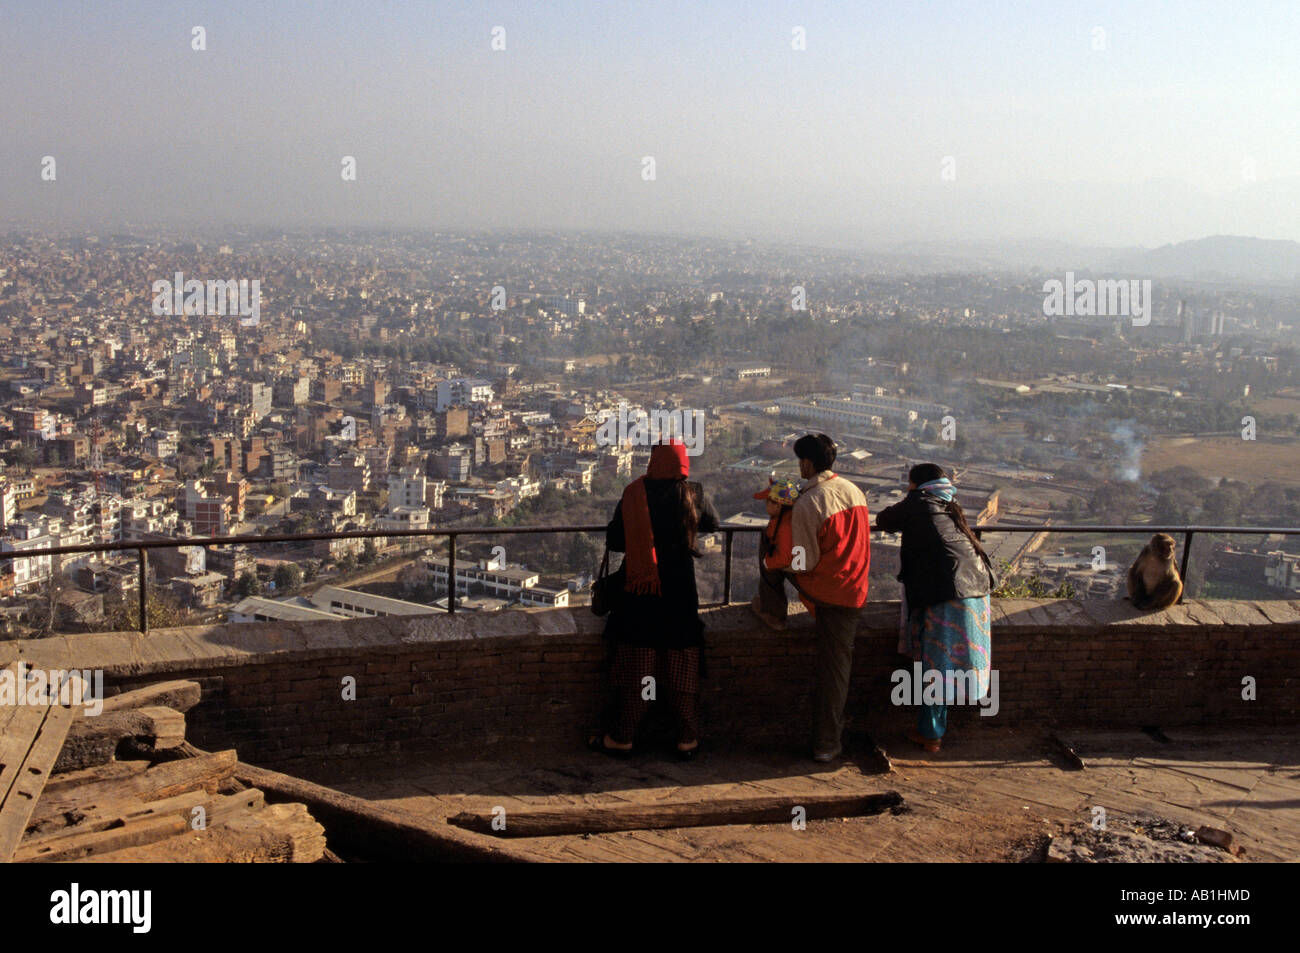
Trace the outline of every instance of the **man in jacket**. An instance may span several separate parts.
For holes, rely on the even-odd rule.
[[[761,619],[773,628],[783,628],[786,611],[784,579],[792,581],[813,617],[817,644],[816,649],[813,730],[813,759],[824,764],[842,753],[842,736],[855,639],[862,609],[867,600],[870,553],[870,518],[865,497],[856,485],[832,472],[836,451],[835,443],[825,434],[807,434],[794,443],[804,483],[792,509],[792,556],[789,572],[777,573],[760,564],[760,589],[753,606]]]

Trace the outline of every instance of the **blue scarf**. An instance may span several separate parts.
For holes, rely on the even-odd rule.
[[[935,480],[929,481],[918,486],[918,490],[933,496],[946,503],[954,499],[955,489],[948,478],[944,477]]]

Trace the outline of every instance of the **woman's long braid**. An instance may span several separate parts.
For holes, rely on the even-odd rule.
[[[968,538],[978,555],[986,560],[988,557],[980,542],[967,522],[964,512],[956,500],[950,500],[945,503],[945,508],[963,534]]]
[[[696,504],[695,495],[691,487],[685,479],[677,480],[677,489],[681,508],[683,529],[688,551],[696,557],[702,555],[696,550],[699,513]]]

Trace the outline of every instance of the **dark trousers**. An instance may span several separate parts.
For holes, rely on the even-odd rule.
[[[606,730],[616,743],[625,744],[633,741],[637,729],[648,712],[653,700],[663,697],[658,693],[666,691],[666,700],[673,712],[679,744],[689,744],[698,739],[698,690],[700,659],[700,648],[658,649],[619,644],[614,651],[609,681],[613,694],[613,706],[607,717]]]
[[[791,574],[780,570],[769,570],[759,557],[759,572],[758,595],[762,611],[782,620],[786,620],[788,605],[784,585]]]
[[[813,747],[815,753],[833,753],[841,749],[845,709],[847,701],[855,640],[862,609],[839,607],[817,603],[814,615],[814,628],[816,640],[815,677],[813,704]],[[759,601],[763,611],[783,620],[787,613],[787,600],[784,584],[790,573],[768,570],[759,559]]]

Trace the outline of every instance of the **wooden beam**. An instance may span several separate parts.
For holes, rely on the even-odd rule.
[[[61,686],[50,686],[42,704],[15,705],[0,741],[0,863],[8,862],[12,857],[26,829],[79,710],[59,703]]]
[[[370,860],[431,861],[526,862],[549,859],[539,853],[501,844],[401,810],[392,809],[339,791],[266,769],[239,763],[234,775],[244,783],[264,791],[268,800],[304,803],[316,819],[324,825],[330,847],[344,856]]]
[[[506,811],[502,830],[492,828],[496,817],[490,812],[463,812],[447,819],[451,825],[499,837],[536,837],[637,830],[747,824],[789,823],[796,818],[796,808],[802,808],[805,820],[878,814],[902,804],[904,798],[895,791],[889,793],[764,796],[647,804],[622,804],[607,806],[580,804],[558,808]]]
[[[178,746],[185,740],[185,715],[181,712],[170,708],[151,706],[82,717],[72,726],[55,768],[56,772],[77,770],[113,761],[120,748],[128,747],[133,755],[148,755],[154,751]]]
[[[124,779],[144,772],[151,766],[148,760],[130,760],[128,761],[113,761],[82,770],[61,773],[50,778],[44,789],[43,798],[85,785]]]
[[[189,832],[184,836],[126,848],[88,859],[96,862],[111,863],[163,862],[209,862],[247,863],[252,862],[313,863],[322,860],[326,851],[325,831],[302,804],[277,804],[255,812],[245,812],[204,830]]]
[[[200,700],[201,690],[198,682],[187,680],[174,680],[145,686],[124,692],[103,701],[103,714],[147,707],[164,707],[184,712],[195,706]]]
[[[243,810],[258,810],[265,804],[262,792],[252,789],[233,796],[213,795],[201,789],[146,803],[133,796],[92,804],[57,814],[46,815],[29,824],[28,831],[15,856],[18,860],[35,848],[72,834],[104,830],[141,818],[155,816],[179,816],[191,823],[196,819],[194,809],[201,806],[204,825],[210,825]]]
[[[148,816],[123,822],[110,828],[82,833],[75,831],[66,836],[53,839],[53,846],[46,844],[43,851],[39,848],[24,848],[14,859],[35,862],[77,861],[131,846],[149,843],[185,833],[190,828],[183,818],[172,815],[160,816]]]
[[[84,814],[98,806],[134,797],[146,803],[201,789],[214,794],[221,782],[233,773],[238,759],[233,749],[198,757],[165,762],[149,767],[145,771],[85,784],[64,787],[42,797],[31,817],[31,824],[37,825],[64,813]]]

